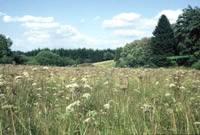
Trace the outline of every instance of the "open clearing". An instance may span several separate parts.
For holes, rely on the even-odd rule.
[[[106,61],[94,63],[92,65],[99,67],[115,67],[115,63],[114,60],[108,60],[110,61]]]

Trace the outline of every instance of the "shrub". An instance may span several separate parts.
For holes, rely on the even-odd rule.
[[[37,62],[41,65],[60,65],[62,62],[61,57],[58,55],[50,51],[40,51],[42,52],[38,53],[36,57],[35,57]]]

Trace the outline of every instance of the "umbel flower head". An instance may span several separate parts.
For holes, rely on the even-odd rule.
[[[66,113],[70,113],[74,111],[74,107],[77,106],[81,105],[80,104],[80,101],[78,100],[72,103],[66,107]]]
[[[89,98],[90,100],[91,95],[88,93],[84,93],[82,97],[88,100]]]

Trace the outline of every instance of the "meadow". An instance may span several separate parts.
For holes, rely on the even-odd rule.
[[[200,71],[196,70],[180,68],[160,68],[156,69],[140,68],[133,69],[127,68],[84,67],[54,67],[32,66],[8,65],[0,65],[0,135],[81,135],[114,135],[147,134],[200,134]]]

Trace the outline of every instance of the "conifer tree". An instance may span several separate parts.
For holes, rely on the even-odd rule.
[[[152,62],[156,64],[158,66],[168,66],[170,64],[167,60],[167,57],[175,55],[175,50],[176,46],[175,45],[174,32],[167,17],[164,15],[162,15],[159,20],[157,25],[153,33],[154,36],[153,37],[151,41],[151,48],[150,46],[152,53]]]

